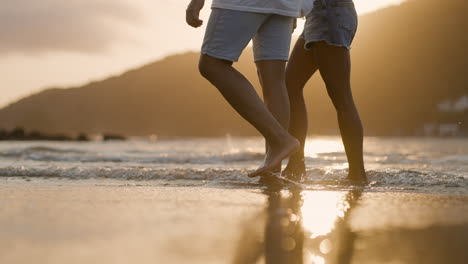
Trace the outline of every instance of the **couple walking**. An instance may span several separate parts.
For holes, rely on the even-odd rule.
[[[363,130],[360,118],[352,96],[350,84],[350,70],[351,66],[349,49],[357,27],[357,15],[352,0],[213,0],[211,13],[206,30],[199,63],[200,73],[217,88],[233,108],[262,134],[266,141],[266,153],[264,163],[248,176],[253,177],[281,172],[281,161],[289,157],[289,161],[282,175],[299,182],[305,174],[304,148],[308,127],[307,112],[303,94],[304,85],[318,70],[325,83],[327,90],[336,110],[341,134],[349,164],[348,180],[355,182],[363,182],[367,180],[363,160]],[[237,60],[251,39],[253,43],[254,57],[263,94],[264,102],[258,95],[250,82],[232,66]],[[204,5],[204,0],[192,0],[186,11],[186,20],[191,27],[198,27],[202,25],[199,14]],[[295,27],[296,17],[307,16],[303,33],[297,41],[290,57],[289,53],[292,33]]]

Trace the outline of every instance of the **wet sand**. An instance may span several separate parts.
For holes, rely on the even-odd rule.
[[[465,263],[468,258],[468,195],[454,195],[368,192],[359,190],[345,191],[270,191],[257,188],[238,188],[203,185],[194,186],[194,182],[173,183],[153,181],[146,182],[109,180],[79,180],[0,177],[0,263],[244,263],[393,263]]]

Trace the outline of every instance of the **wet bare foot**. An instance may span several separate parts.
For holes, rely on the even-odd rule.
[[[361,170],[357,172],[350,171],[348,175],[348,177],[346,177],[346,180],[354,182],[366,182],[367,184],[368,180],[367,177],[366,172],[365,170]]]
[[[266,173],[272,171],[280,165],[282,160],[286,158],[295,152],[299,148],[300,144],[298,140],[291,136],[287,139],[278,146],[271,145],[267,154],[265,158],[264,164],[256,170],[248,175],[248,177],[256,177]]]
[[[305,178],[306,172],[304,157],[297,158],[295,157],[290,157],[290,159],[285,169],[283,170],[282,175],[284,177],[297,182],[300,182]]]
[[[354,173],[350,172],[347,177],[346,180],[347,181],[354,185],[360,185],[360,186],[369,184],[368,183],[368,179],[366,174],[365,171],[362,171],[358,173]]]
[[[268,172],[264,173],[263,173],[259,179],[258,183],[263,185],[270,186],[278,186],[278,185],[282,186],[283,182],[281,179],[275,176],[275,173],[271,173]]]
[[[260,177],[259,183],[261,183],[262,179],[267,177],[271,175],[269,174],[276,174],[281,175],[281,161],[280,164],[279,164],[271,169],[270,171],[265,171],[264,173],[260,174],[261,178]],[[266,158],[269,154],[269,149],[272,149],[270,148],[272,147],[268,148],[268,152],[265,155]]]

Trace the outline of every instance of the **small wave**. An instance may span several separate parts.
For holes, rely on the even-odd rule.
[[[128,167],[62,167],[58,166],[40,167],[12,167],[0,168],[0,173],[1,177],[14,177],[18,176],[33,177],[55,177],[73,179],[108,178],[126,180],[201,180],[216,183],[251,183],[255,181],[245,176],[250,171],[246,169],[219,169],[167,168],[146,168],[142,166]],[[458,187],[468,191],[468,178],[466,177],[436,172],[427,172],[411,170],[368,170],[369,179],[373,182],[373,186],[393,188],[409,189],[410,190],[416,188],[429,190],[439,188],[451,188]],[[312,188],[321,185],[329,185],[336,181],[344,179],[347,175],[347,170],[335,170],[309,169],[304,184]]]
[[[1,177],[14,177],[18,176],[33,177],[56,177],[74,179],[107,178],[129,180],[217,180],[242,180],[242,178],[246,178],[247,170],[207,169],[188,169],[184,168],[168,169],[147,168],[139,167],[120,167],[116,168],[110,167],[95,168],[85,167],[64,167],[52,166],[45,168],[28,168],[23,166],[21,167],[12,167],[0,168],[0,173]]]
[[[445,157],[431,162],[434,164],[441,164],[448,163],[455,164],[468,165],[468,155],[453,155],[455,156],[451,156]]]
[[[35,146],[33,147],[29,147],[22,150],[22,151],[26,153],[41,152],[62,153],[84,153],[84,151],[76,149],[67,149],[55,148],[43,146]]]
[[[222,153],[224,154],[189,153],[185,154],[181,153],[172,154],[164,153],[153,153],[149,152],[141,153],[130,152],[112,153],[101,153],[89,152],[72,149],[58,149],[47,147],[31,147],[29,148],[19,149],[0,152],[0,157],[27,160],[52,162],[81,162],[92,163],[109,162],[113,163],[128,162],[147,164],[184,164],[188,163],[195,164],[210,164],[225,163],[259,161],[265,157],[263,153],[244,151],[246,152]]]
[[[433,171],[425,172],[423,171],[409,170],[386,169],[388,170],[374,170],[366,171],[370,181],[374,182],[374,186],[401,187],[429,187],[433,186],[452,187],[468,187],[468,178],[461,176]],[[347,176],[348,170],[332,170],[328,171],[318,169],[307,172],[307,182],[312,184],[321,182],[342,180]]]
[[[249,163],[257,163],[264,159],[264,152],[259,152],[247,151],[219,153],[174,153],[142,152],[129,151],[123,152],[94,152],[71,149],[57,149],[45,147],[33,147],[23,149],[0,152],[0,157],[9,159],[44,162],[88,163],[120,163],[143,164],[224,164]],[[337,157],[324,156],[320,157],[306,157],[305,159],[308,164],[324,164],[341,163],[346,162],[345,157],[335,158]]]
[[[380,184],[385,185],[396,185],[419,186],[423,187],[426,186],[436,186],[459,187],[466,186],[468,183],[468,178],[463,177],[451,174],[442,173],[433,171],[429,172],[418,171],[412,170],[387,170],[383,171],[370,171],[369,176],[375,181]]]
[[[13,149],[0,152],[0,156],[7,157],[20,157],[24,155],[40,154],[42,153],[57,154],[57,155],[70,153],[75,154],[81,154],[86,153],[85,151],[76,149],[67,149],[55,148],[43,146],[35,146],[31,147],[17,149]]]

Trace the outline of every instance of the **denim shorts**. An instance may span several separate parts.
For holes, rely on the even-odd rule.
[[[267,60],[288,60],[292,34],[294,18],[275,14],[259,13],[214,8],[211,13],[206,30],[201,53],[217,58],[237,62],[242,52],[251,40],[253,41],[254,61]]]
[[[352,0],[315,0],[313,9],[306,17],[306,21],[303,32],[301,36],[305,41],[305,49],[311,49],[315,42],[323,41],[330,45],[341,47],[345,47],[349,49],[356,33],[358,23],[357,14]]]

